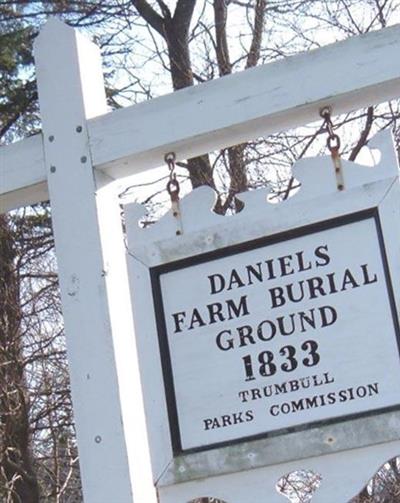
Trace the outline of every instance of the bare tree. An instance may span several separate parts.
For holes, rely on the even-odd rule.
[[[169,89],[178,90],[317,47],[326,43],[387,26],[400,17],[400,0],[232,0],[178,1],[148,0],[32,1],[28,3],[3,0],[0,6],[0,33],[2,50],[0,54],[0,141],[6,143],[40,130],[31,46],[40,25],[49,14],[56,15],[94,37],[101,46],[104,58],[109,103],[114,107],[150,98]],[[0,219],[0,400],[1,412],[0,435],[0,497],[7,502],[68,502],[81,500],[78,462],[73,420],[49,209],[47,205],[42,205]],[[217,212],[224,213],[241,209],[236,195],[242,191],[270,184],[280,198],[288,197],[293,186],[290,167],[296,160],[307,155],[316,155],[325,149],[325,130],[321,121],[295,131],[287,131],[180,162],[180,177],[194,187],[206,184],[218,191]],[[357,161],[363,147],[377,130],[392,128],[400,149],[399,102],[392,102],[334,118],[335,127],[343,141],[343,155]],[[398,461],[393,459],[362,492],[358,501],[390,502],[398,498],[399,478]],[[297,480],[283,480],[282,491],[296,484],[297,497],[309,498],[316,483],[297,473]],[[144,189],[141,185],[141,197],[156,205],[153,186],[144,197]],[[211,502],[212,498],[199,498],[198,503]],[[195,116],[182,119],[194,121]]]
[[[24,371],[22,351],[22,335],[20,330],[22,315],[22,311],[19,300],[20,286],[17,275],[14,270],[16,257],[15,242],[11,233],[8,218],[2,216],[0,222],[0,366],[0,407],[1,413],[0,436],[0,476],[3,482],[3,486],[8,500],[17,502],[21,501],[29,503],[37,502],[39,497],[39,485],[33,466],[30,437],[29,418],[30,399],[27,388]]]
[[[64,498],[81,495],[78,462],[63,334],[57,277],[55,270],[54,247],[49,214],[45,206],[1,218],[0,255],[0,406],[1,413],[0,434],[0,483],[5,501],[12,503],[30,503],[42,501],[61,502]]]

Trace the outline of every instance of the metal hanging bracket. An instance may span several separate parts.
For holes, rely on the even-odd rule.
[[[330,152],[335,171],[337,190],[342,191],[345,189],[343,171],[340,152],[340,144],[341,146],[340,138],[334,131],[332,122],[331,117],[332,110],[330,106],[325,106],[320,109],[320,116],[324,119],[324,123],[326,126],[328,134],[327,143],[328,148]]]
[[[164,159],[169,169],[169,180],[166,186],[167,191],[170,197],[172,214],[175,219],[177,227],[176,231],[176,235],[178,236],[183,234],[183,230],[179,200],[180,185],[176,177],[175,169],[176,163],[176,155],[174,152],[170,152],[164,155]]]

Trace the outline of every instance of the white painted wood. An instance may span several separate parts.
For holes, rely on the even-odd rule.
[[[103,116],[89,125],[89,134],[93,150],[95,167],[106,170],[113,177],[123,176],[162,164],[164,153],[171,151],[176,152],[178,159],[183,159],[310,122],[319,119],[319,108],[323,105],[332,105],[334,115],[398,97],[400,88],[400,68],[394,64],[400,52],[400,26],[393,27],[357,37],[316,50],[215,80],[134,106],[119,110],[110,115]]]
[[[245,471],[219,477],[213,477],[203,480],[160,488],[160,503],[190,503],[196,498],[203,496],[218,498],[227,503],[283,503],[288,500],[276,492],[276,484],[281,477],[296,470],[305,469],[311,470],[322,475],[322,482],[311,501],[313,503],[345,503],[358,494],[378,469],[388,460],[400,453],[400,441],[378,444],[377,445],[361,449],[355,449],[333,454],[306,459],[259,469]]]
[[[160,274],[160,293],[163,299],[165,322],[165,335],[168,340],[180,433],[177,437],[181,443],[183,451],[205,447],[329,419],[400,405],[400,390],[393,382],[400,382],[400,361],[383,261],[374,217],[358,221],[334,226],[274,243],[269,243],[221,257]],[[307,281],[318,278],[321,290],[315,290]],[[293,287],[294,299],[305,296],[301,303],[291,300],[288,284]],[[261,281],[248,274],[248,266],[262,276]],[[259,358],[271,355],[260,363],[271,362],[266,367],[260,366]],[[314,322],[310,324],[298,313],[303,313]],[[271,273],[265,264],[266,259],[270,261]],[[266,386],[268,398],[262,394]],[[372,312],[370,306],[379,306]]]
[[[40,183],[46,180],[46,174],[44,162],[42,135],[38,134],[33,136],[6,146],[0,146],[0,153],[1,179],[1,193],[9,192]]]
[[[129,227],[131,251],[142,260],[153,266],[164,262],[168,257],[183,258],[196,253],[204,252],[234,244],[238,241],[237,227],[240,227],[240,240],[253,239],[289,229],[294,223],[294,214],[298,225],[306,225],[314,213],[317,198],[326,197],[323,205],[319,205],[318,210],[321,220],[335,217],[337,209],[337,185],[330,155],[298,160],[293,167],[293,175],[303,185],[299,191],[281,205],[267,203],[270,192],[269,188],[245,192],[238,195],[239,199],[245,203],[245,208],[231,220],[216,214],[212,211],[215,201],[215,192],[208,187],[203,187],[191,192],[180,201],[183,235],[176,239],[176,225],[170,209],[157,224],[144,229],[134,224],[144,215],[145,210],[141,205],[133,203],[126,206],[126,216]],[[361,206],[365,207],[378,205],[382,196],[398,176],[398,163],[391,133],[384,130],[369,141],[370,150],[378,152],[379,162],[373,167],[343,160],[343,169],[347,190],[343,191],[339,196],[348,212],[355,211]],[[373,182],[381,186],[379,191],[369,191],[367,186]],[[193,233],[198,233],[203,236],[191,247]],[[257,220],[254,226],[247,224],[250,215]],[[349,190],[353,188],[357,189],[357,197]],[[282,207],[288,208],[284,218]],[[202,218],[197,218],[200,213]]]
[[[130,276],[132,306],[135,328],[135,337],[139,359],[140,369],[144,392],[144,400],[146,416],[148,420],[147,425],[153,474],[153,480],[155,485],[163,478],[171,463],[172,457],[172,451],[169,439],[169,424],[165,396],[163,392],[163,380],[161,366],[161,355],[156,341],[157,331],[154,315],[149,316],[149,297],[143,294],[151,289],[150,279],[147,266],[128,254],[127,261],[134,269],[134,275]],[[136,503],[141,503],[141,499]]]
[[[32,204],[48,199],[48,195],[44,159],[42,139],[42,135],[37,135],[10,145],[0,147],[0,212],[2,213],[14,208],[27,204]]]
[[[219,450],[210,450],[177,457],[169,464],[168,468],[158,482],[160,488],[190,481],[204,479],[217,475],[223,475],[265,467],[279,465],[297,460],[305,460],[311,457],[320,456],[368,446],[373,438],[373,443],[386,443],[399,440],[400,414],[394,411],[374,416],[358,418],[348,422],[340,422],[312,427],[308,429],[291,432],[281,436],[274,436],[243,443],[233,446],[228,446]]]
[[[35,42],[35,54],[40,104],[45,142],[45,155],[56,247],[66,335],[71,384],[85,503],[128,503],[155,500],[146,448],[146,435],[129,298],[119,204],[114,185],[105,175],[94,177],[85,119],[106,111],[106,103],[98,48],[61,22],[50,19]]]
[[[365,185],[385,179],[395,179],[398,175],[398,160],[394,144],[392,135],[390,131],[382,131],[374,136],[368,143],[368,148],[371,154],[374,152],[379,152],[379,161],[373,166],[363,166],[357,162],[353,162],[342,159],[342,165],[343,179],[346,190],[359,186],[361,183]],[[337,192],[337,182],[330,155],[319,157],[301,159],[294,164],[293,169],[293,176],[302,183],[302,187],[291,199],[289,203],[297,203]],[[250,196],[243,194],[244,200]]]
[[[113,178],[131,175],[162,164],[164,153],[175,150],[179,159],[183,159],[254,138],[272,133],[319,119],[319,106],[330,104],[336,114],[398,97],[400,86],[400,69],[394,63],[400,51],[400,26],[394,26],[320,49],[228,76],[89,120],[88,127],[93,165]],[[39,136],[35,136],[30,145],[22,141],[14,148],[0,148],[0,180],[8,179],[13,170],[11,181],[0,187],[0,202],[6,197],[5,210],[45,196],[33,187],[19,197],[18,190],[40,183],[46,182],[45,170],[40,160],[43,156],[39,150]],[[32,166],[29,153],[34,142],[35,148],[34,158],[39,161]],[[89,93],[89,98],[95,97],[96,89]],[[3,196],[10,190],[16,191],[11,195]],[[11,169],[16,162],[17,169]],[[18,159],[14,155],[18,150]]]
[[[242,442],[197,452],[174,454],[171,448],[171,436],[164,426],[167,414],[160,353],[156,330],[155,311],[160,312],[159,308],[152,305],[152,292],[148,269],[199,254],[309,225],[368,209],[377,208],[383,225],[383,234],[395,295],[397,311],[400,305],[400,265],[398,261],[400,246],[395,224],[400,220],[398,166],[391,135],[383,132],[370,142],[371,147],[378,150],[380,160],[373,168],[345,161],[343,168],[346,190],[338,192],[332,162],[329,156],[300,161],[295,167],[295,176],[303,185],[296,195],[281,204],[267,203],[268,190],[263,189],[239,195],[246,205],[240,214],[230,217],[220,217],[210,212],[214,198],[211,189],[201,187],[181,200],[183,234],[177,237],[173,217],[170,212],[150,228],[140,229],[136,222],[144,210],[136,204],[127,205],[125,211],[128,239],[128,261],[138,343],[148,417],[154,476],[162,503],[185,503],[199,496],[214,496],[231,503],[252,503],[264,500],[279,477],[283,475],[282,463],[323,455],[323,461],[331,454],[374,444],[387,443],[382,460],[378,462],[374,448],[358,451],[358,455],[370,455],[374,465],[364,469],[363,460],[346,453],[330,458],[336,461],[326,468],[324,477],[333,481],[343,478],[342,493],[351,496],[357,493],[386,456],[398,454],[400,415],[398,411],[388,411],[372,417],[359,417],[354,420],[315,425],[286,435]],[[379,331],[379,346],[383,346],[382,337],[390,337],[392,365],[398,373],[399,355],[392,329]],[[179,286],[174,285],[173,296],[183,297],[180,292],[186,291],[188,300],[200,289],[197,281],[189,279]],[[351,251],[359,247],[372,252],[369,242],[362,245],[358,235],[346,235],[343,239],[353,243],[347,252],[350,261],[358,256]],[[313,466],[307,461],[295,462],[289,466],[301,468]],[[320,501],[335,501],[331,487]],[[353,473],[348,477],[346,459],[352,459]],[[201,378],[193,386],[194,393],[200,390],[203,382]],[[383,306],[378,293],[378,297],[367,305]],[[357,380],[366,369],[361,369],[358,376],[355,365],[353,378]],[[196,353],[194,366],[201,363],[200,353]],[[190,366],[184,377],[190,380]],[[284,501],[278,495],[270,501]],[[271,479],[269,474],[276,474],[276,479]],[[399,403],[398,395],[392,403]],[[372,337],[370,347],[376,343]],[[212,395],[213,385],[208,383]],[[162,338],[169,335],[162,331]],[[358,352],[352,348],[351,355]]]
[[[345,164],[346,191],[339,195],[329,188],[324,195],[322,204],[316,207],[317,184],[281,207],[266,205],[267,190],[243,196],[247,209],[226,223],[210,213],[205,220],[212,228],[203,228],[194,217],[210,206],[212,197],[199,192],[183,203],[183,236],[177,237],[168,215],[149,239],[130,223],[131,271],[138,343],[134,346],[118,203],[112,179],[127,176],[160,164],[166,151],[175,150],[181,159],[317,119],[319,106],[331,104],[335,114],[398,96],[400,73],[394,62],[400,47],[398,26],[225,78],[107,115],[99,55],[96,48],[60,22],[50,21],[36,42],[37,72],[44,133],[44,156],[41,136],[1,149],[0,171],[2,211],[25,202],[34,202],[47,197],[46,181],[48,177],[56,241],[83,481],[86,502],[127,502],[156,501],[150,474],[138,363],[138,359],[147,358],[142,367],[152,450],[153,476],[163,503],[210,494],[247,503],[246,497],[258,502],[272,482],[257,486],[259,475],[266,476],[272,468],[248,469],[268,466],[275,462],[250,445],[209,451],[207,467],[183,456],[173,459],[166,419],[166,410],[154,315],[149,295],[148,267],[233,244],[293,227],[293,214],[297,226],[381,204],[382,211],[399,217],[396,204],[385,195],[398,193],[397,175],[384,159],[377,177],[374,170],[365,175]],[[334,482],[358,460],[348,453],[334,459],[341,468],[328,468]],[[389,260],[393,266],[400,250],[392,227],[386,225],[383,232],[389,243]],[[383,458],[399,452],[397,442],[359,451]],[[367,431],[360,441],[362,445],[382,441],[382,431],[373,437]],[[309,455],[326,451],[326,438],[319,438]],[[343,495],[360,479],[361,467],[350,482],[343,484]],[[387,428],[388,439],[396,438],[398,428]],[[213,466],[212,479],[198,483]],[[301,179],[305,186],[312,177],[310,169]],[[248,215],[255,211],[259,217],[249,226]],[[244,224],[242,236],[238,237],[237,225]],[[343,424],[343,430],[350,438],[352,431]],[[323,178],[330,188],[332,175]],[[338,450],[347,448],[343,437]],[[241,476],[226,473],[246,470]],[[297,86],[301,70],[303,88]],[[249,496],[248,487],[258,486]],[[131,241],[141,235],[139,245]],[[398,424],[398,414],[394,415],[393,424]],[[400,278],[398,264],[394,276]],[[325,170],[330,159],[323,160]]]
[[[28,186],[22,189],[20,189],[0,195],[0,213],[4,213],[21,207],[38,203],[49,200],[49,196],[47,182],[37,184]]]
[[[289,460],[305,458],[318,454],[325,454],[371,444],[371,435],[374,442],[384,442],[399,438],[400,420],[398,413],[391,413],[375,418],[361,418],[349,423],[340,423],[319,427],[310,428],[307,432],[301,431],[281,437],[274,437],[252,442],[245,442],[235,446],[209,450],[199,453],[181,456],[173,458],[169,432],[168,419],[161,366],[161,358],[157,338],[155,317],[147,292],[151,291],[151,287],[147,266],[129,254],[128,259],[129,266],[134,316],[145,400],[153,467],[154,478],[159,488],[185,482],[189,480],[213,477],[218,474],[236,473],[241,470],[248,470],[267,465],[280,464]],[[130,239],[130,226],[128,223],[128,242]],[[328,442],[327,438],[333,438],[334,442]]]

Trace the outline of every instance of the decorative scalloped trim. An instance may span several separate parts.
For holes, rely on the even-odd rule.
[[[293,175],[301,184],[301,188],[289,199],[283,202],[271,204],[268,199],[272,192],[270,188],[263,188],[238,194],[238,198],[246,205],[239,214],[228,217],[217,215],[213,210],[216,200],[216,194],[210,187],[204,186],[192,191],[180,201],[180,221],[178,227],[177,220],[170,209],[157,223],[143,229],[139,227],[139,222],[145,215],[146,211],[144,206],[136,203],[129,204],[125,206],[126,217],[128,222],[137,222],[137,225],[130,225],[131,242],[139,242],[144,245],[164,239],[170,239],[177,235],[177,228],[181,229],[182,234],[196,232],[221,223],[226,218],[249,218],[253,215],[259,215],[262,208],[268,219],[268,211],[280,204],[292,204],[319,198],[338,192],[335,174],[330,156],[320,156],[312,158],[305,158],[296,162],[293,167]],[[367,185],[380,180],[397,177],[399,168],[391,131],[383,131],[374,136],[368,146],[371,151],[377,149],[380,153],[380,161],[372,167],[345,160],[342,161],[345,190]]]

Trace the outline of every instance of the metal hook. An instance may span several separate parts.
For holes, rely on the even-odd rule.
[[[341,143],[340,138],[334,131],[333,124],[331,118],[332,108],[329,106],[324,106],[319,110],[320,116],[324,119],[324,123],[326,126],[328,134],[327,143],[328,148],[331,154],[332,160],[334,166],[336,179],[337,188],[341,191],[344,190],[344,182],[341,159],[340,152],[339,152]]]
[[[164,159],[170,170],[169,176],[169,180],[166,186],[167,191],[170,197],[171,203],[172,215],[176,220],[177,226],[176,235],[182,235],[183,231],[182,226],[180,209],[179,202],[179,198],[180,186],[175,173],[176,154],[174,152],[170,152],[164,155]]]

